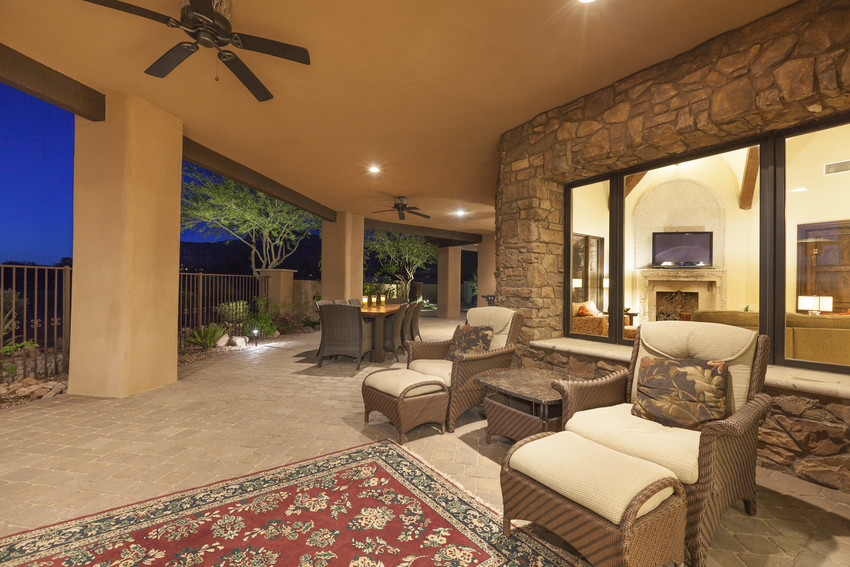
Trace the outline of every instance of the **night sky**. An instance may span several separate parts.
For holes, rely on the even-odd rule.
[[[0,192],[0,263],[12,261],[29,261],[51,266],[72,254],[72,228],[74,117],[71,113],[0,83]]]
[[[74,114],[0,83],[0,171],[0,263],[17,262],[34,262],[40,265],[53,265],[72,255]],[[181,233],[181,241],[205,242],[218,240],[190,231]]]

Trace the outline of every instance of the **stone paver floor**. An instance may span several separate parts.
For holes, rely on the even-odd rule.
[[[360,385],[364,377],[380,365],[364,364],[360,372],[350,360],[329,361],[318,369],[315,356],[320,334],[316,333],[180,367],[178,383],[123,399],[103,399],[66,395],[0,411],[0,537],[177,491],[273,467],[389,437],[397,440],[397,433],[382,415],[373,413],[368,425],[364,425]],[[758,516],[748,517],[739,506],[726,513],[709,555],[709,566],[850,566],[850,495],[827,489],[776,472],[759,469]],[[485,422],[475,408],[465,414],[454,434],[439,435],[437,428],[425,425],[410,432],[407,448],[500,511],[499,466],[509,444],[499,437],[488,445],[485,440]],[[458,321],[422,318],[424,340],[448,338]],[[392,359],[379,366],[404,366]]]

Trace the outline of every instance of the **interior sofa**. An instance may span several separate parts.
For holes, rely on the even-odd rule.
[[[829,314],[813,315],[788,312],[786,316],[785,356],[790,359],[814,361],[842,365],[850,365],[850,314]],[[722,310],[695,310],[692,315],[692,321],[721,323],[758,331],[759,319],[759,312],[726,311]]]
[[[574,333],[594,335],[607,337],[609,332],[609,323],[608,314],[603,313],[598,310],[593,301],[588,301],[580,303],[572,303],[570,332]],[[628,325],[629,321],[628,316],[624,316],[624,324]],[[580,312],[581,307],[586,308]]]

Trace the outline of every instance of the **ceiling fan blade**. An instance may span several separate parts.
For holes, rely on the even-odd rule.
[[[194,14],[203,16],[212,22],[215,21],[211,0],[190,0],[190,5]]]
[[[85,1],[94,4],[150,19],[167,25],[171,22],[179,25],[177,21],[170,17],[150,10],[117,0],[83,0]]]
[[[398,212],[399,220],[405,220],[405,216],[404,211],[403,209],[398,209]]]
[[[417,207],[406,207],[406,210],[411,211],[415,210],[419,210],[421,208]]]
[[[175,68],[186,59],[198,50],[198,45],[190,42],[181,42],[173,47],[145,70],[146,74],[161,78],[165,77]]]
[[[268,39],[251,35],[233,33],[231,40],[232,44],[243,49],[262,53],[308,65],[310,64],[310,58],[308,50],[305,48]]]
[[[383,213],[389,212],[393,212],[396,210],[394,209],[387,209],[389,210],[385,210],[373,211],[372,214]]]
[[[262,102],[273,98],[272,94],[238,56],[231,51],[225,50],[221,50],[218,54],[219,59],[223,62],[255,97],[258,101]]]
[[[428,215],[421,213],[413,211],[409,208],[406,210],[412,214],[428,219],[430,218],[430,215]]]

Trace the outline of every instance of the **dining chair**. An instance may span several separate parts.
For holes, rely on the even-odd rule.
[[[404,345],[402,334],[402,327],[406,313],[409,309],[409,304],[401,304],[397,312],[386,319],[384,327],[384,350],[393,352],[396,356],[396,360],[399,361],[398,350],[403,349]]]
[[[331,305],[322,305],[319,310],[321,331],[322,333],[318,366],[321,367],[326,357],[339,355],[352,357],[357,360],[357,369],[359,370],[364,356],[371,352],[373,343],[372,337],[373,325],[363,319],[360,307],[344,304],[333,304]]]

